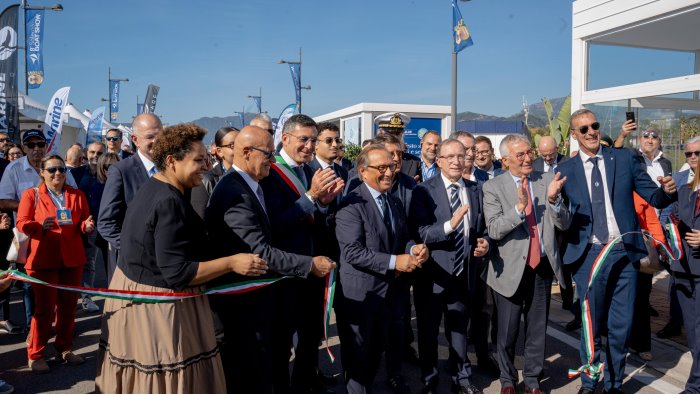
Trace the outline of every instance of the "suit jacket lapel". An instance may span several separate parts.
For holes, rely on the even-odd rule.
[[[580,154],[569,160],[575,160],[574,165],[574,169],[572,172],[572,179],[567,179],[567,183],[570,183],[578,189],[577,194],[581,194],[580,195],[578,200],[582,203],[582,207],[587,209],[588,213],[592,215],[592,210],[588,183],[586,179],[584,166]]]
[[[461,181],[465,186],[467,198],[468,198],[468,202],[470,207],[468,212],[469,216],[469,225],[470,233],[476,229],[477,217],[478,215],[477,210],[480,205],[478,199],[478,197],[472,187],[466,184],[466,183],[462,177]]]
[[[252,198],[255,202],[255,206],[257,211],[260,216],[264,217],[264,222],[269,228],[271,225],[268,217],[260,202],[257,197],[257,194],[252,190],[248,184],[243,178],[237,171],[233,170],[231,175],[236,179],[241,186]]]
[[[608,150],[603,148],[602,151],[605,166],[607,187],[609,195],[610,201],[613,201],[615,171],[616,165],[613,155]]]
[[[379,208],[375,200],[364,182],[361,185],[361,193],[366,201],[366,208],[368,212],[368,219],[374,223],[369,223],[372,228],[376,228],[387,251],[391,252],[387,229],[384,224],[382,215],[379,211]]]

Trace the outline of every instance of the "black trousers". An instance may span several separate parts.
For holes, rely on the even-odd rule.
[[[700,393],[700,276],[696,276],[673,272],[675,280],[673,284],[672,291],[676,293],[681,309],[686,330],[687,338],[692,358],[692,363],[690,373],[685,388],[685,393]]]
[[[500,381],[503,387],[515,387],[518,382],[518,372],[514,365],[515,349],[520,330],[520,322],[521,314],[525,315],[524,333],[525,337],[523,378],[526,386],[530,388],[539,388],[539,377],[543,370],[544,364],[546,330],[551,297],[551,289],[553,273],[547,258],[543,258],[536,269],[526,266],[518,288],[513,296],[506,297],[494,291],[498,318],[497,360],[501,371]]]

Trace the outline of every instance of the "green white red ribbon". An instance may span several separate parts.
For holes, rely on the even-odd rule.
[[[672,260],[677,260],[681,258],[683,254],[683,250],[678,229],[675,223],[669,219],[668,223],[669,237],[671,241],[670,245],[660,240],[655,239],[651,234],[645,231],[636,231],[623,234],[615,238],[606,245],[601,251],[594,262],[591,271],[589,280],[586,289],[585,297],[581,307],[582,321],[582,331],[587,357],[587,363],[576,369],[568,369],[568,378],[579,377],[583,372],[592,379],[597,379],[603,373],[604,367],[604,362],[594,362],[595,349],[592,322],[588,297],[588,292],[604,264],[608,256],[615,245],[621,241],[624,236],[632,234],[642,234],[644,238],[650,239],[656,242]]]
[[[32,277],[16,270],[8,270],[6,271],[0,271],[0,277],[6,275],[13,279],[25,282],[47,286],[58,289],[63,290],[82,293],[107,298],[118,299],[136,302],[149,303],[157,303],[170,302],[212,294],[240,294],[256,290],[274,283],[286,277],[275,278],[259,279],[242,282],[216,287],[200,293],[180,292],[156,292],[134,291],[113,289],[97,288],[51,284]]]
[[[328,335],[330,324],[330,319],[332,311],[335,290],[336,280],[336,270],[334,267],[329,273],[326,277],[326,282],[324,296],[324,339],[326,343],[326,350],[332,363],[334,364],[335,358],[330,349],[328,339]]]

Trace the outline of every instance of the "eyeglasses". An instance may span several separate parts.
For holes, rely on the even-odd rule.
[[[222,148],[226,148],[233,149],[234,147],[234,143],[229,143],[231,144],[221,145],[218,147]]]
[[[290,133],[286,133],[289,135],[294,137],[298,139],[298,141],[305,145],[309,142],[311,142],[311,145],[315,145],[317,143],[318,139],[315,137],[301,136],[301,137]]]
[[[515,155],[514,155],[517,161],[521,163],[524,162],[526,156],[530,158],[531,160],[535,158],[535,154],[534,150],[528,150],[530,151],[516,153]]]
[[[455,155],[439,156],[440,159],[443,159],[449,161],[447,162],[452,161],[456,159],[458,162],[462,162],[465,161],[466,157],[466,155],[462,155],[456,154]]]
[[[684,154],[686,158],[690,158],[694,156],[699,157],[700,157],[700,151],[685,151]]]
[[[51,167],[43,169],[51,174],[55,174],[57,172],[61,173],[59,174],[64,174],[67,170],[67,168],[62,166],[58,166],[60,167]]]
[[[250,148],[259,152],[263,153],[263,154],[267,160],[269,160],[273,159],[275,155],[273,151],[269,151],[261,149],[254,147],[250,147]]]
[[[119,140],[123,137],[119,137],[115,136],[116,137],[105,137],[106,141],[109,141],[114,142]]]
[[[578,130],[581,134],[585,134],[588,132],[589,128],[589,127],[596,131],[599,130],[600,126],[600,124],[599,122],[595,122],[590,125],[591,126],[586,125],[579,127]]]
[[[645,138],[650,138],[655,139],[659,138],[658,134],[654,131],[652,131],[650,132],[646,131],[642,133],[642,137]]]
[[[38,148],[42,149],[46,147],[46,143],[44,142],[30,142],[24,144],[27,148],[31,150],[32,149]]]
[[[328,137],[321,140],[324,144],[331,145],[334,141],[336,144],[340,144],[344,141],[340,138],[336,138]]]
[[[387,165],[373,166],[369,165],[366,167],[374,169],[380,172],[380,173],[384,173],[388,170],[391,170],[389,171],[393,172],[395,171],[397,167],[396,164],[390,164],[392,165]]]
[[[10,141],[10,139],[8,138],[2,138],[1,140],[0,138],[0,143],[5,143]]]

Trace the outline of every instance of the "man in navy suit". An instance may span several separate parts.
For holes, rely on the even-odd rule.
[[[476,143],[475,138],[471,133],[464,131],[456,131],[451,134],[449,138],[456,139],[460,141],[464,146],[466,151],[465,158],[465,163],[463,177],[468,180],[482,184],[490,179],[488,173],[480,169],[474,165],[474,161],[476,152]]]
[[[358,156],[357,165],[363,183],[344,198],[337,216],[336,233],[341,250],[339,298],[343,319],[338,322],[345,327],[339,328],[344,354],[343,359],[346,378],[346,391],[351,394],[371,392],[371,386],[384,350],[390,323],[386,317],[393,314],[392,309],[404,303],[396,301],[409,297],[407,288],[395,285],[398,277],[417,268],[428,258],[428,251],[425,245],[416,245],[410,239],[406,224],[406,216],[402,206],[389,192],[396,167],[388,151],[380,145],[370,145]]]
[[[493,146],[491,140],[485,136],[478,136],[475,140],[475,165],[480,169],[484,171],[488,174],[489,180],[503,173],[500,161],[493,159],[495,158]]]
[[[260,181],[268,177],[274,158],[273,137],[265,130],[252,125],[242,129],[236,139],[233,166],[219,182],[213,192],[205,214],[205,219],[217,256],[225,256],[237,253],[255,253],[268,262],[268,277],[291,276],[303,278],[310,277],[323,277],[335,266],[328,258],[286,252],[274,246],[272,223],[268,215],[269,210]],[[288,297],[283,281],[253,292],[235,296],[221,295],[212,297],[212,306],[223,323],[224,333],[222,355],[229,392],[260,393],[288,392],[288,365],[283,365],[284,371],[275,371],[276,354],[287,354],[289,346],[277,348],[275,342],[280,333],[280,328],[287,324],[286,304],[282,301]],[[209,285],[221,285],[246,279],[232,273]],[[277,382],[271,376],[287,375],[282,383],[285,387],[276,387]]]
[[[663,208],[677,198],[675,182],[671,177],[658,177],[661,186],[657,186],[648,175],[642,162],[629,150],[600,147],[600,125],[594,113],[586,109],[574,111],[570,119],[572,135],[579,143],[579,153],[571,159],[561,163],[558,169],[562,176],[567,178],[563,191],[564,199],[572,215],[572,221],[564,240],[563,263],[570,265],[580,300],[584,302],[593,264],[605,245],[619,236],[631,232],[640,232],[640,226],[634,207],[632,193],[636,192],[653,206]],[[592,364],[602,362],[602,351],[605,350],[604,392],[621,392],[628,338],[630,334],[636,288],[637,271],[634,265],[647,253],[641,234],[627,234],[610,252],[587,293],[590,305],[591,323],[594,345]],[[582,385],[578,394],[593,394],[599,377],[581,373]],[[582,331],[580,355],[583,364],[588,363],[586,342]],[[601,335],[607,330],[606,349],[602,349]]]
[[[159,117],[153,114],[145,113],[137,116],[133,122],[133,141],[138,148],[137,153],[115,164],[110,167],[101,202],[97,226],[97,230],[103,238],[109,242],[110,247],[108,284],[116,267],[120,243],[121,228],[128,204],[144,182],[158,171],[151,157],[151,152],[155,138],[162,130],[162,124]]]
[[[418,339],[422,378],[424,384],[423,393],[436,393],[438,374],[438,337],[441,319],[445,315],[445,335],[450,343],[450,369],[453,373],[453,383],[460,394],[481,393],[471,382],[471,365],[467,356],[467,330],[470,314],[470,293],[475,289],[477,261],[489,251],[488,239],[484,237],[485,227],[481,190],[477,183],[462,178],[466,151],[462,143],[455,139],[447,139],[438,146],[437,159],[441,174],[419,185],[414,191],[410,210],[411,226],[414,236],[424,240],[431,250],[430,261],[424,265],[416,279],[415,290],[416,311],[418,322]]]
[[[555,139],[550,136],[542,136],[538,144],[537,150],[539,157],[532,162],[532,171],[543,172],[548,172],[555,173],[558,165],[561,161],[566,159],[566,156],[562,155],[557,151],[558,147]]]

